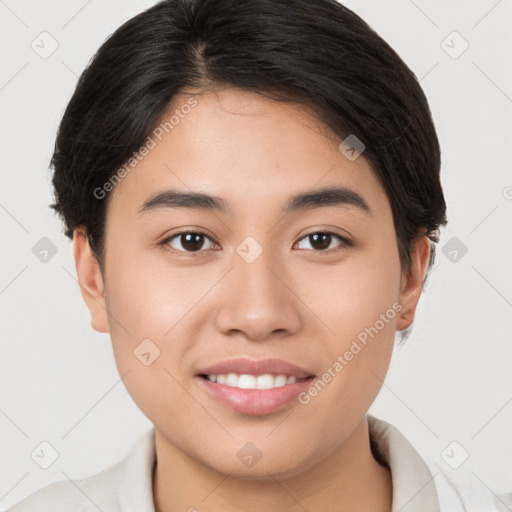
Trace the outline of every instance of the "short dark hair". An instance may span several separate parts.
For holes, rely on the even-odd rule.
[[[104,260],[104,232],[108,200],[98,199],[94,191],[105,184],[142,145],[175,96],[189,88],[204,91],[220,86],[231,86],[258,93],[276,100],[311,107],[320,121],[343,140],[352,133],[365,145],[364,155],[384,187],[391,204],[401,265],[409,268],[411,244],[418,235],[426,234],[431,241],[431,265],[433,261],[440,226],[446,224],[446,206],[440,182],[440,148],[428,103],[416,77],[393,49],[361,18],[335,0],[165,0],[127,21],[104,42],[82,74],[61,121],[51,162],[55,200],[51,206],[65,221],[65,234],[72,239],[74,227],[84,226],[92,249],[101,267]]]

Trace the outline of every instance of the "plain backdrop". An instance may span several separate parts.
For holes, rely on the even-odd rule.
[[[512,302],[512,171],[512,66],[512,4],[511,0],[450,1],[402,0],[388,1],[352,0],[344,3],[369,23],[397,51],[420,80],[431,107],[442,149],[442,181],[448,205],[449,226],[442,233],[436,264],[420,302],[416,322],[406,345],[395,351],[389,374],[370,412],[398,427],[424,457],[436,461],[450,475],[470,474],[497,492],[512,489],[512,363],[511,350]],[[1,45],[1,176],[0,209],[2,265],[0,279],[1,323],[1,428],[0,505],[4,509],[41,487],[58,480],[84,478],[122,459],[151,423],[132,402],[117,373],[108,335],[94,332],[77,284],[71,243],[62,233],[60,221],[48,206],[52,200],[48,167],[57,127],[80,74],[99,46],[121,23],[155,3],[148,0],[99,1],[95,0],[0,0]],[[44,441],[52,445],[59,457],[47,470],[40,467],[31,456]],[[37,248],[45,236],[56,247],[45,262],[40,260]],[[468,457],[458,469],[453,469],[442,455],[447,447],[457,459]]]

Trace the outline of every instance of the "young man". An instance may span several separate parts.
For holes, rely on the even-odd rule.
[[[332,0],[168,0],[129,20],[106,41],[82,76],[61,122],[53,158],[55,205],[73,242],[78,277],[94,330],[111,335],[116,363],[126,388],[153,425],[123,461],[83,481],[51,484],[10,509],[14,512],[37,510],[168,511],[340,510],[374,512],[500,510],[487,489],[456,490],[442,473],[434,473],[397,429],[367,414],[386,376],[396,334],[411,326],[446,208],[439,179],[440,152],[427,101],[413,74],[395,52],[355,14]]]

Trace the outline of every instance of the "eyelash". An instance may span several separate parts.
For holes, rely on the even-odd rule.
[[[174,239],[182,235],[191,234],[204,236],[216,244],[220,245],[207,234],[201,231],[183,231],[173,234],[172,236],[168,237],[158,244],[166,249],[180,256],[191,257],[195,257],[205,252],[205,250],[191,251],[178,250],[169,246],[169,243]],[[318,250],[312,249],[305,249],[305,250],[317,253],[329,253],[336,252],[352,245],[350,241],[344,237],[334,232],[323,230],[308,233],[297,242],[299,242],[313,235],[318,234],[330,235],[333,236],[341,241],[340,247],[333,249]]]

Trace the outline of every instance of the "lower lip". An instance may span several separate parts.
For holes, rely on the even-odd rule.
[[[212,397],[216,399],[223,404],[240,413],[255,415],[263,415],[270,414],[279,410],[297,398],[298,395],[309,387],[313,379],[313,377],[280,387],[265,390],[251,389],[242,389],[213,382],[200,376],[195,376],[199,381],[199,385]]]

